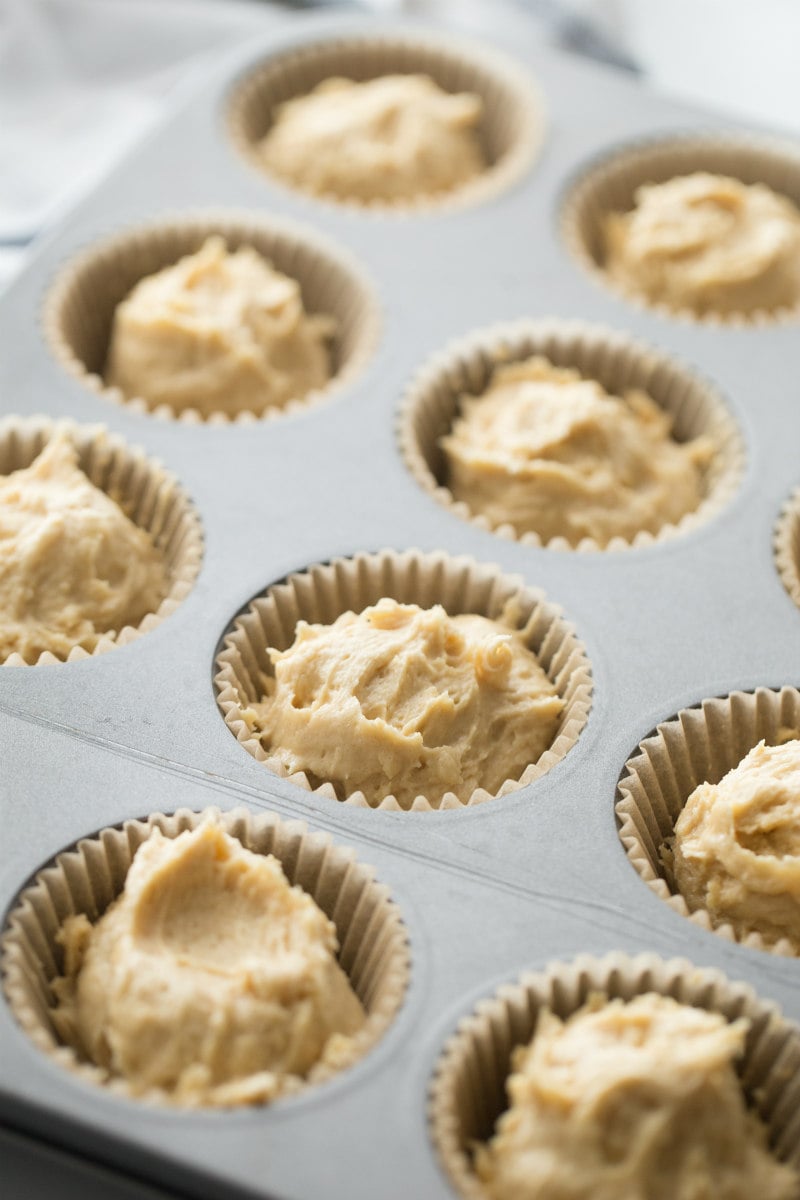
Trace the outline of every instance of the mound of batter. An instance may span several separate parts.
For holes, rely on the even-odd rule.
[[[462,396],[460,412],[448,434],[439,440],[447,463],[446,482],[455,499],[465,502],[473,513],[485,515],[493,526],[510,523],[518,533],[534,532],[545,542],[560,536],[574,546],[588,536],[604,547],[615,536],[631,539],[640,531],[658,532],[665,524],[674,523],[697,508],[704,496],[704,471],[714,453],[711,443],[705,436],[680,445],[670,437],[671,417],[642,391],[630,390],[621,398],[608,394],[597,381],[583,378],[575,369],[554,366],[544,356],[496,367],[482,396]]]
[[[65,949],[66,973],[54,986],[60,1004],[52,1015],[62,1038],[112,1075],[123,1077],[135,1093],[164,1088],[179,1105],[237,1105],[269,1100],[284,1090],[290,1077],[303,1077],[320,1059],[332,1059],[342,1051],[342,1039],[355,1035],[365,1022],[364,1012],[336,958],[337,942],[334,925],[300,887],[290,887],[276,858],[251,852],[210,822],[170,840],[156,830],[135,854],[123,892],[93,927],[84,914],[66,920],[61,936]]]
[[[690,796],[675,825],[672,859],[675,880],[690,909],[706,909],[715,924],[731,923],[739,936],[758,931],[769,945],[786,937],[800,955],[800,741],[795,739],[778,746],[757,745],[717,784],[702,783]]]
[[[142,398],[151,410],[164,404],[177,413],[191,408],[204,416],[249,412],[259,415],[326,385],[332,375],[328,343],[336,325],[331,317],[306,314],[299,283],[278,271],[252,247],[243,247],[228,253],[223,237],[211,236],[198,251],[140,281],[115,310],[105,374],[107,384],[120,388],[128,399]]]
[[[54,436],[31,465],[0,479],[0,662],[16,651],[29,663],[34,663],[45,650],[62,659],[77,645],[91,652],[102,634],[138,624],[149,613],[157,611],[167,592],[168,582],[163,556],[145,530],[135,525],[109,495],[93,485],[79,467],[77,450],[65,433]]]
[[[494,1137],[476,1153],[476,1169],[491,1200],[710,1200],[713,1196],[733,1200],[795,1200],[799,1181],[794,1171],[770,1157],[764,1125],[747,1107],[733,1063],[743,1052],[748,1021],[727,1022],[721,1015],[690,1007],[656,994],[644,994],[627,1003],[596,998],[564,1022],[550,1012],[541,1013],[532,1043],[515,1051],[508,1087],[510,1107],[499,1119]]]
[[[770,311],[800,302],[800,211],[789,199],[761,184],[747,185],[733,178],[703,172],[637,188],[633,211],[608,215],[605,225],[606,249],[605,270],[627,290],[673,308],[687,308],[698,314]]]
[[[449,94],[425,75],[386,75],[362,83],[336,77],[325,80],[306,95],[278,105],[271,128],[258,147],[265,168],[296,187],[318,195],[364,202],[402,202],[449,192],[482,173],[487,168],[477,131],[482,112],[481,98],[471,93]]]
[[[451,617],[438,605],[428,609],[384,599],[360,613],[346,612],[331,625],[298,624],[294,643],[285,652],[270,651],[275,672],[265,699],[244,714],[267,750],[289,772],[304,771],[315,785],[330,780],[343,797],[360,789],[372,806],[391,793],[405,809],[421,794],[434,806],[449,790],[465,803],[477,787],[494,793],[507,779],[515,779],[550,746],[564,705],[520,632],[473,613]]]

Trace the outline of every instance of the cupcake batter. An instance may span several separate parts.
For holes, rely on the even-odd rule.
[[[52,439],[30,466],[0,478],[0,662],[16,651],[27,663],[34,663],[45,650],[63,660],[76,645],[92,651],[102,634],[138,624],[147,614],[157,611],[169,588],[164,558],[146,531],[135,525],[109,495],[93,485],[79,467],[77,450],[64,432]]]
[[[518,534],[536,532],[544,543],[561,536],[574,546],[587,536],[603,547],[615,536],[631,540],[640,530],[654,533],[698,508],[704,496],[704,474],[714,450],[705,436],[681,445],[670,436],[671,418],[642,391],[630,390],[621,398],[608,394],[597,381],[583,378],[575,369],[554,366],[545,357],[535,357],[495,368],[486,391],[480,396],[464,396],[450,433],[439,440],[447,463],[447,484],[456,499],[465,502],[473,513],[485,515],[493,526],[511,524]]]
[[[211,236],[197,252],[140,281],[115,311],[105,375],[107,384],[120,388],[128,399],[142,398],[150,410],[164,404],[177,414],[191,408],[206,417],[218,412],[232,416],[245,412],[260,415],[325,385],[332,375],[328,343],[336,325],[331,317],[306,314],[298,282],[277,271],[254,249],[246,246],[228,253],[223,237]]]
[[[267,697],[244,714],[267,750],[290,773],[304,770],[314,785],[330,780],[342,797],[361,789],[372,806],[391,793],[407,809],[418,795],[426,797],[434,807],[448,791],[466,803],[477,787],[496,792],[507,779],[515,779],[550,746],[564,705],[519,631],[474,614],[449,617],[440,605],[428,609],[384,599],[359,614],[346,612],[331,625],[298,624],[294,643],[285,652],[270,651],[276,677],[267,681]]]
[[[760,933],[768,945],[786,937],[800,955],[800,741],[794,739],[776,747],[760,742],[718,784],[702,783],[690,796],[676,823],[672,853],[675,882],[690,909],[707,909],[714,924],[730,923],[741,938],[752,932]]]
[[[258,148],[264,166],[290,184],[318,195],[365,202],[401,202],[448,192],[481,174],[487,168],[477,131],[482,113],[481,98],[471,93],[449,94],[426,75],[388,75],[360,83],[337,77],[324,80],[307,95],[286,102],[277,108],[273,124]]]
[[[364,1012],[336,958],[337,943],[334,925],[300,887],[290,887],[276,858],[251,852],[210,822],[170,840],[156,830],[135,854],[123,892],[93,927],[84,914],[66,920],[62,933],[66,963],[65,977],[55,983],[59,1005],[52,1015],[63,1040],[114,1076],[124,1077],[135,1094],[163,1088],[180,1105],[239,1105],[270,1100],[321,1061],[333,1062],[366,1021]]]
[[[800,212],[792,201],[761,184],[746,185],[736,179],[707,173],[697,173],[658,184],[645,185],[637,189],[632,212],[613,213],[606,218],[606,272],[627,290],[673,308],[687,308],[697,314],[772,311],[800,302]]]
[[[515,1050],[508,1088],[510,1107],[499,1119],[494,1137],[476,1154],[476,1169],[490,1200],[709,1200],[712,1196],[732,1200],[795,1200],[799,1181],[794,1171],[770,1157],[764,1124],[747,1108],[734,1065],[743,1052],[748,1021],[727,1022],[721,1015],[683,1005],[668,997],[646,993],[626,1003],[597,997],[564,1022],[547,1010],[540,1015],[533,1042]]]

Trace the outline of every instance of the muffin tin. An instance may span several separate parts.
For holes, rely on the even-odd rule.
[[[410,975],[404,1003],[380,1042],[349,1071],[270,1107],[188,1113],[132,1101],[69,1072],[30,1039],[5,998],[0,1006],[0,1119],[88,1158],[190,1195],[295,1199],[453,1196],[431,1141],[427,1099],[442,1049],[462,1017],[502,984],[583,954],[678,955],[747,983],[794,1021],[800,1018],[800,962],[729,942],[676,912],[648,887],[627,859],[614,816],[617,782],[641,739],[681,709],[733,691],[798,684],[800,614],[780,580],[773,553],[773,533],[782,508],[800,480],[800,341],[791,322],[736,328],[673,319],[617,297],[573,257],[560,233],[561,212],[570,187],[593,160],[644,137],[697,132],[708,138],[726,128],[604,70],[561,56],[531,36],[498,46],[546,97],[549,126],[539,159],[523,176],[482,203],[427,213],[366,212],[304,198],[260,175],[235,147],[226,122],[233,88],[263,60],[327,39],[360,37],[445,39],[449,52],[483,52],[440,29],[330,16],[305,19],[229,58],[50,236],[0,302],[0,394],[4,411],[101,423],[173,472],[199,511],[205,542],[197,580],[171,616],[132,643],[80,661],[0,670],[0,749],[4,800],[0,892],[5,910],[52,857],[103,827],[184,807],[265,810],[304,821],[370,865],[396,901],[410,940]],[[246,752],[226,726],[211,684],[221,640],[250,600],[294,571],[383,547],[465,554],[542,591],[574,627],[591,665],[594,686],[589,718],[567,755],[528,785],[475,806],[436,812],[374,811],[284,781]],[[649,545],[595,553],[525,545],[491,532],[436,501],[406,466],[397,437],[401,403],[421,367],[450,342],[500,323],[547,316],[607,326],[682,363],[714,386],[738,426],[745,453],[737,487],[705,522]],[[378,324],[370,352],[333,395],[267,421],[187,424],[116,404],[57,356],[41,316],[61,271],[101,241],[152,222],[196,217],[199,209],[295,223],[341,250],[369,282]]]

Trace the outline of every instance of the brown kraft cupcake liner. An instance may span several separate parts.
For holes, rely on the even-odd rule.
[[[774,543],[775,562],[778,573],[787,592],[796,605],[800,608],[800,488],[796,488],[785,503],[775,530]]]
[[[197,511],[175,478],[158,463],[101,426],[81,426],[67,420],[53,421],[45,417],[20,418],[11,416],[0,421],[0,476],[28,467],[57,432],[65,430],[78,449],[80,467],[94,485],[109,494],[135,524],[147,531],[164,555],[169,588],[157,611],[148,614],[135,626],[102,633],[91,652],[78,644],[68,654],[66,661],[70,662],[105,653],[117,646],[126,645],[157,626],[175,611],[191,590],[201,565],[203,548],[202,529]],[[35,663],[29,663],[18,653],[11,654],[2,665],[17,666],[54,664],[62,661],[46,650]]]
[[[429,1094],[429,1129],[441,1164],[458,1194],[468,1200],[485,1200],[485,1191],[473,1169],[473,1147],[491,1137],[497,1119],[507,1107],[506,1088],[514,1049],[531,1041],[543,1008],[566,1020],[596,995],[628,1001],[644,993],[658,993],[689,1005],[722,1014],[730,1022],[742,1016],[751,1022],[739,1076],[748,1101],[767,1126],[771,1150],[778,1159],[800,1168],[800,1030],[782,1017],[776,1006],[759,998],[747,984],[729,981],[720,971],[698,968],[684,959],[664,960],[650,953],[632,957],[615,952],[599,959],[583,955],[568,963],[553,963],[541,972],[524,973],[517,982],[504,985],[491,997],[480,1001],[447,1041],[436,1068]]]
[[[660,184],[677,177],[701,171],[733,177],[748,185],[762,183],[800,206],[800,156],[790,142],[774,138],[721,133],[708,134],[700,133],[649,138],[613,149],[587,166],[567,192],[561,215],[562,236],[573,257],[599,282],[639,309],[650,309],[670,318],[721,326],[758,327],[800,318],[800,305],[773,310],[699,314],[689,309],[654,302],[612,279],[605,271],[604,221],[610,213],[631,211],[635,192],[643,184]]]
[[[683,710],[642,741],[626,764],[619,782],[616,812],[620,837],[632,865],[650,889],[675,911],[705,929],[754,949],[792,956],[797,954],[787,938],[771,945],[756,931],[739,938],[730,923],[714,924],[705,908],[691,911],[676,886],[670,866],[669,844],[675,825],[689,796],[702,782],[717,783],[762,740],[772,746],[800,733],[800,691],[788,686],[778,690],[759,688],[752,692],[735,691],[726,696],[707,699],[694,708]]]
[[[538,590],[525,586],[519,578],[500,574],[498,568],[479,564],[469,557],[451,557],[444,553],[385,550],[376,554],[362,554],[312,566],[274,585],[254,599],[223,639],[214,680],[219,707],[231,732],[250,754],[277,774],[287,776],[282,764],[264,748],[245,718],[246,708],[264,696],[264,680],[273,673],[267,648],[283,650],[293,643],[297,621],[329,624],[346,611],[360,612],[384,597],[426,608],[441,603],[450,615],[473,613],[497,619],[513,605],[515,627],[525,630],[525,639],[566,705],[552,746],[517,779],[507,779],[495,795],[501,796],[532,783],[565,757],[586,723],[591,703],[592,681],[589,660],[571,625]],[[289,775],[291,782],[336,800],[362,807],[371,807],[362,792],[341,796],[330,781],[314,788],[304,772]],[[465,804],[451,792],[435,802],[419,795],[409,811],[464,808]],[[495,797],[482,788],[472,793],[466,805],[475,805]],[[382,810],[400,811],[397,799],[389,794],[374,807]]]
[[[398,434],[402,454],[416,482],[437,501],[477,527],[528,545],[543,545],[536,532],[518,533],[510,523],[495,525],[463,501],[455,499],[446,485],[446,462],[438,441],[451,430],[463,396],[479,395],[486,390],[495,367],[541,354],[557,366],[575,368],[583,377],[596,380],[613,396],[634,388],[643,390],[673,418],[673,434],[679,443],[707,435],[716,449],[704,479],[704,497],[698,509],[685,515],[677,524],[667,523],[655,534],[643,529],[631,541],[616,535],[604,549],[614,551],[663,542],[696,528],[720,512],[736,492],[744,470],[745,452],[743,440],[734,418],[712,384],[667,355],[611,329],[577,320],[521,320],[480,329],[449,344],[420,369],[408,388],[401,407]],[[574,548],[564,536],[547,540],[547,549],[570,550]],[[601,548],[594,539],[586,536],[575,549],[597,553]]]
[[[85,1060],[59,1036],[58,1023],[53,1021],[53,981],[63,972],[63,952],[57,937],[67,917],[83,912],[94,923],[123,889],[134,854],[156,829],[171,839],[211,818],[252,852],[278,857],[290,883],[304,889],[335,924],[340,947],[339,960],[367,1013],[366,1025],[332,1061],[318,1063],[304,1079],[289,1076],[284,1091],[294,1093],[316,1086],[365,1057],[385,1034],[403,1002],[409,971],[409,951],[405,926],[387,888],[375,880],[373,869],[357,861],[353,851],[335,844],[327,834],[311,833],[302,821],[280,819],[273,813],[254,814],[242,808],[226,812],[213,808],[195,812],[181,808],[173,815],[156,814],[103,830],[56,857],[20,894],[9,915],[2,943],[2,964],[5,995],[18,1022],[38,1048],[79,1079],[104,1086],[117,1095],[129,1098],[134,1096],[126,1081]],[[174,1098],[155,1088],[136,1100],[175,1105]]]
[[[352,207],[364,212],[403,215],[419,215],[460,209],[487,201],[513,185],[531,168],[541,145],[545,125],[543,100],[533,80],[512,61],[498,52],[448,36],[447,41],[418,36],[362,36],[321,42],[277,55],[251,70],[232,90],[228,112],[228,131],[239,153],[261,173],[282,187],[293,186],[269,172],[259,156],[258,146],[270,127],[276,107],[285,101],[305,95],[325,79],[336,76],[362,82],[388,74],[424,73],[446,92],[475,92],[484,103],[480,135],[488,167],[480,176],[448,192],[421,197],[413,201],[365,201],[304,193],[319,201]]]
[[[377,301],[359,266],[344,252],[313,231],[283,218],[258,218],[247,212],[221,210],[179,214],[135,227],[95,243],[65,264],[47,295],[43,314],[44,336],[54,356],[69,373],[100,396],[145,414],[192,423],[222,424],[272,418],[301,410],[336,394],[357,376],[370,356],[377,341],[379,322]],[[305,309],[309,314],[330,316],[336,326],[331,347],[332,377],[325,386],[280,406],[265,406],[261,412],[215,413],[205,416],[192,407],[177,412],[165,403],[152,408],[146,398],[125,396],[120,389],[106,384],[104,377],[115,309],[140,280],[176,263],[179,259],[195,252],[214,234],[223,237],[230,252],[245,246],[254,248],[278,270],[299,282]]]

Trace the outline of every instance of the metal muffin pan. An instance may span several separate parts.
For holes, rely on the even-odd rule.
[[[0,755],[3,797],[0,896],[6,911],[29,879],[58,852],[106,825],[180,807],[247,806],[303,819],[371,864],[400,907],[410,938],[411,976],[405,1003],[385,1038],[364,1060],[326,1084],[270,1107],[188,1113],[132,1103],[72,1077],[33,1045],[0,1002],[0,1120],[98,1161],[193,1196],[255,1196],[297,1200],[453,1196],[430,1142],[426,1112],[428,1086],[444,1040],[477,999],[530,968],[588,953],[651,951],[719,968],[800,1019],[800,963],[732,944],[672,912],[638,877],[619,842],[614,812],[617,779],[640,739],[679,709],[732,690],[799,682],[800,614],[782,586],[773,562],[772,533],[782,505],[800,478],[800,337],[792,324],[736,329],[669,320],[606,292],[570,255],[559,235],[559,211],[570,180],[597,154],[645,135],[725,128],[601,69],[558,55],[532,33],[502,48],[535,78],[547,99],[549,126],[541,158],[519,183],[480,207],[428,215],[366,214],[306,199],[261,177],[233,148],[224,123],[230,88],[246,69],[286,48],[339,35],[416,33],[453,40],[448,30],[339,17],[307,18],[227,59],[42,245],[25,272],[0,299],[0,397],[4,413],[68,416],[81,423],[103,423],[172,470],[198,506],[205,537],[204,559],[194,588],[172,616],[137,642],[83,662],[0,671]],[[210,684],[219,640],[248,600],[291,571],[334,557],[387,546],[469,554],[542,589],[574,625],[593,665],[594,697],[587,725],[565,759],[532,785],[474,808],[432,813],[387,813],[343,805],[280,780],[247,754],[225,726]],[[737,494],[712,520],[669,542],[612,553],[559,552],[506,541],[463,520],[423,492],[401,459],[395,430],[402,397],[417,368],[451,339],[500,321],[541,315],[605,323],[678,358],[716,383],[741,428],[748,460]],[[60,268],[81,249],[128,226],[203,207],[297,219],[347,249],[370,279],[381,307],[379,340],[363,370],[325,403],[266,422],[217,426],[165,421],[110,402],[64,370],[47,348],[41,325],[42,304]]]

